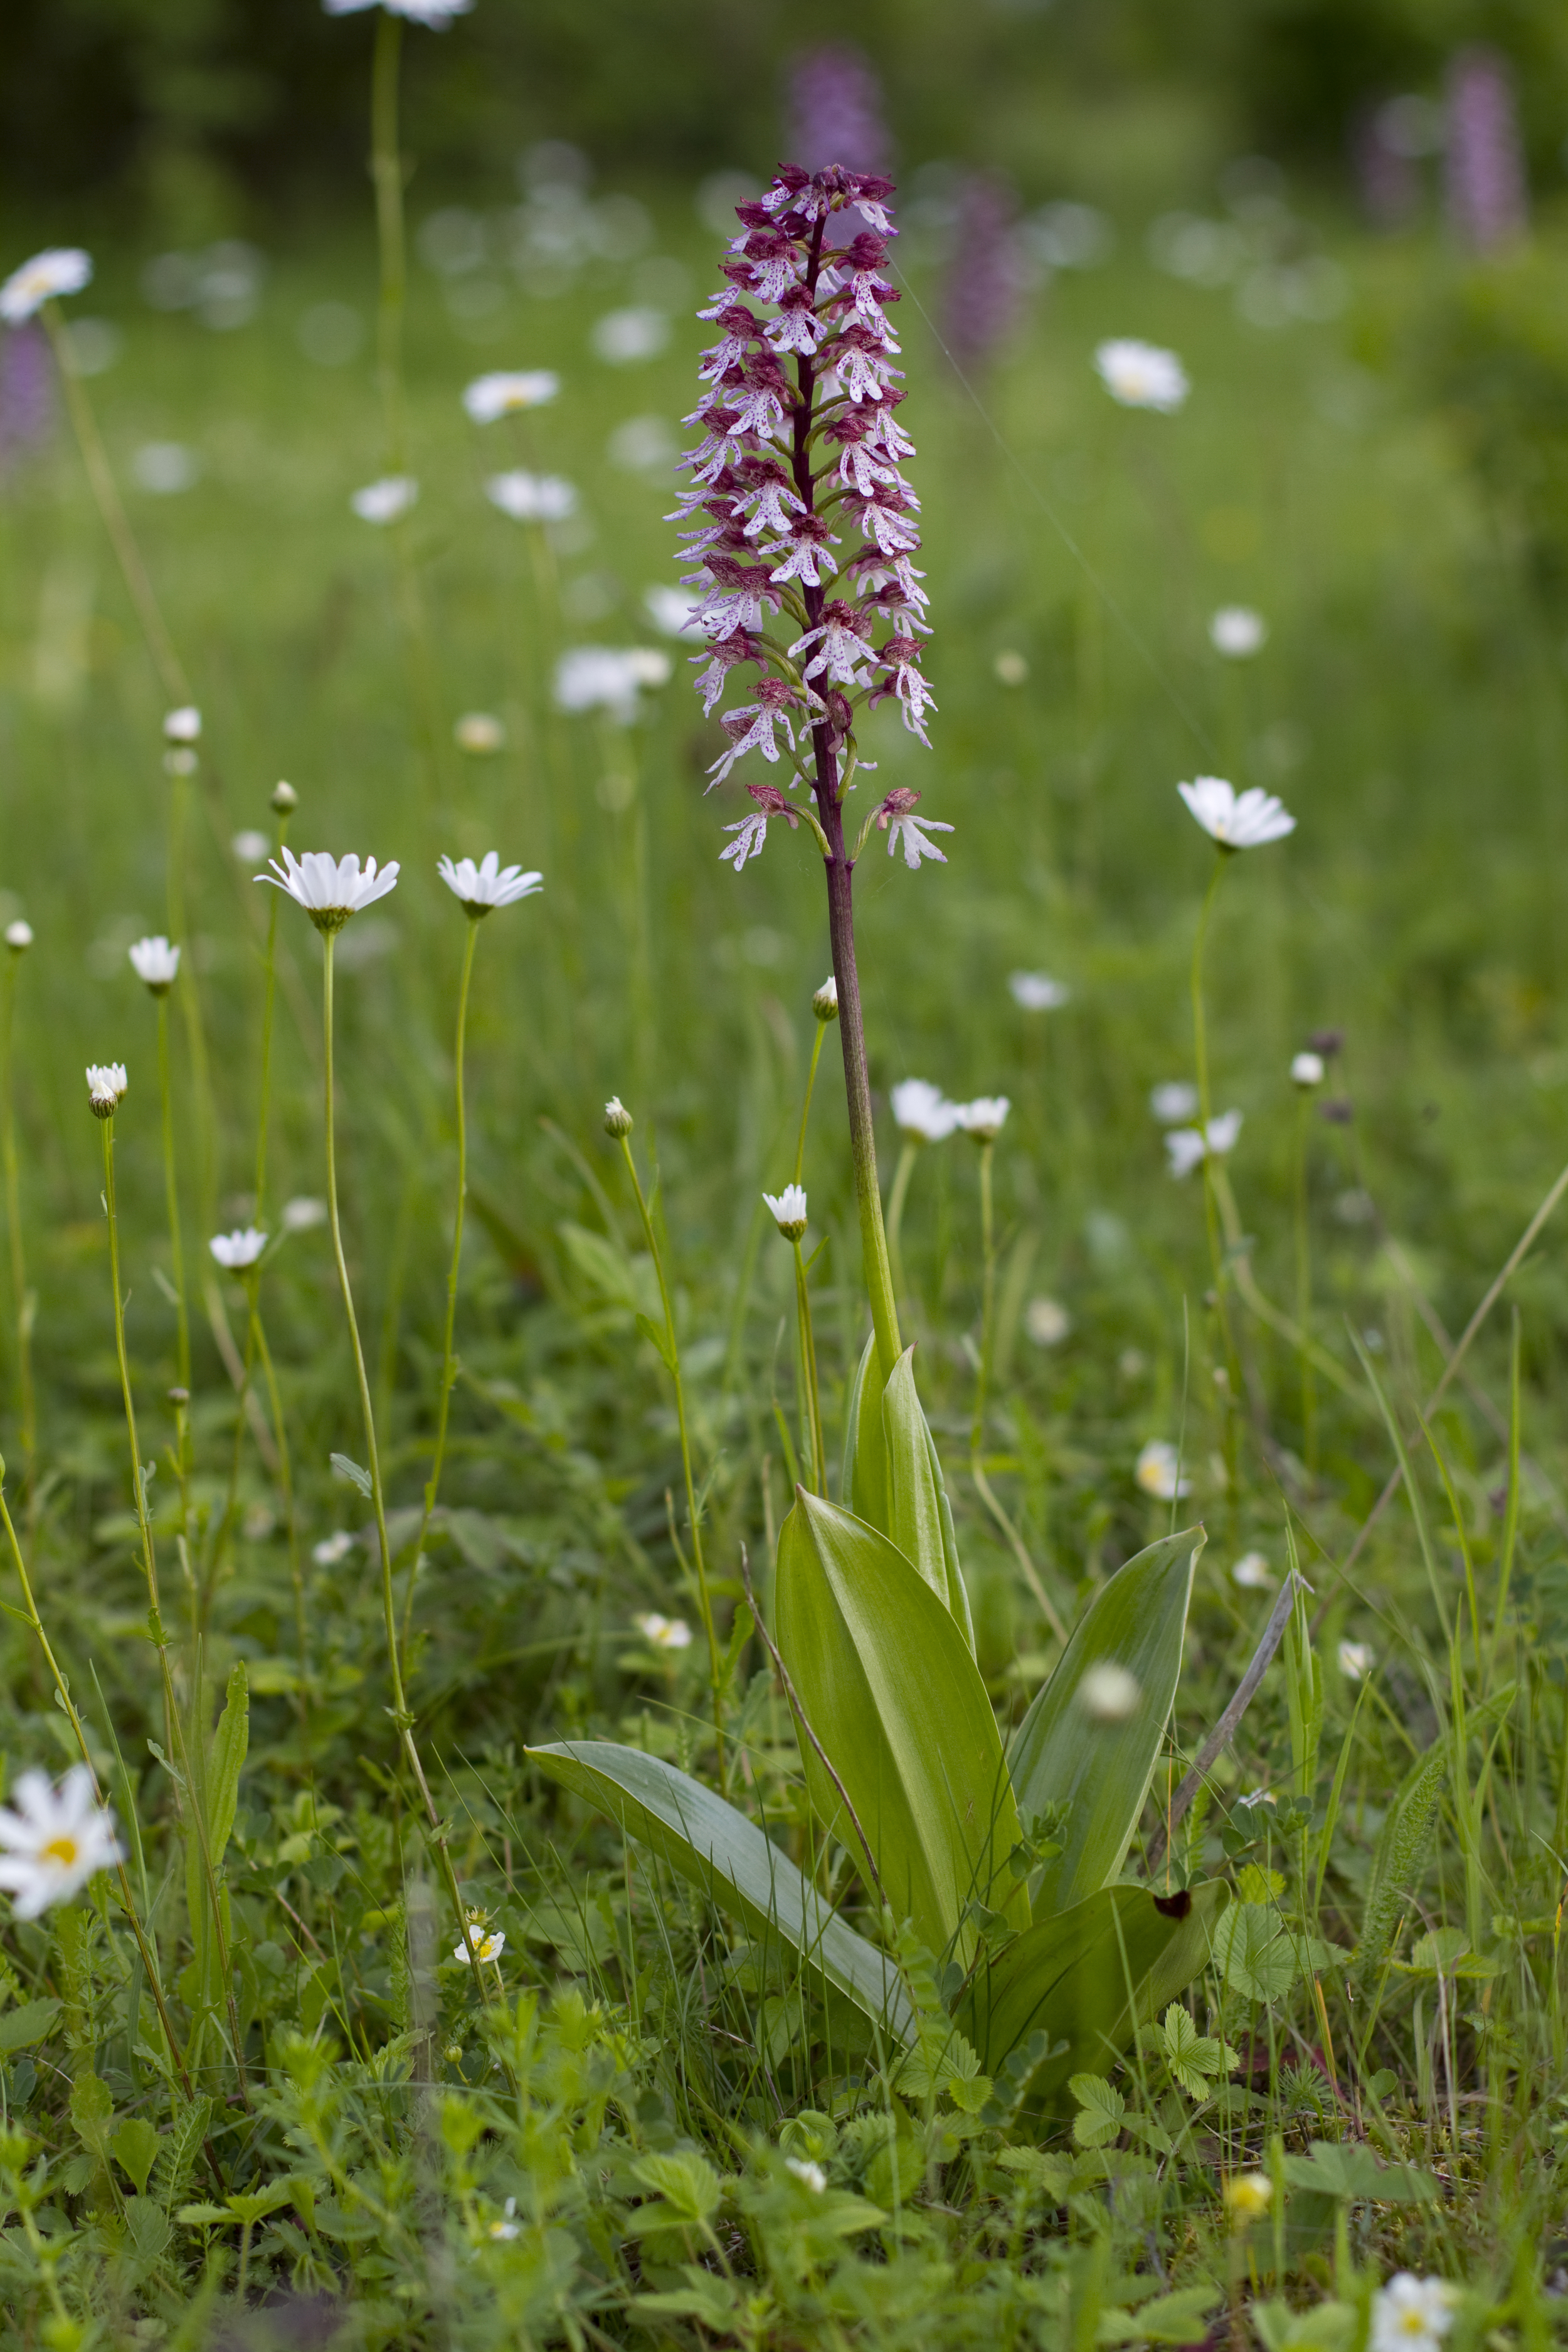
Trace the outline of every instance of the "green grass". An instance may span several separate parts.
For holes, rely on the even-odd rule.
[[[710,1766],[706,1657],[659,1657],[632,1624],[650,1608],[692,1620],[665,1500],[681,1475],[668,1380],[631,1318],[647,1296],[635,1204],[599,1108],[618,1092],[637,1117],[674,1274],[708,1546],[725,1621],[788,1497],[776,1404],[798,1445],[789,1258],[759,1192],[788,1175],[812,1027],[809,994],[828,967],[821,887],[805,835],[779,830],[739,882],[719,865],[733,786],[702,798],[719,743],[677,675],[628,734],[551,709],[551,668],[563,645],[653,643],[644,587],[673,578],[668,479],[617,472],[610,433],[691,405],[699,329],[683,319],[663,357],[616,371],[591,356],[593,321],[632,297],[628,269],[599,269],[551,300],[510,293],[468,340],[416,270],[408,344],[412,528],[441,718],[437,777],[423,762],[388,543],[347,497],[383,469],[369,363],[316,369],[292,322],[325,298],[369,316],[362,239],[277,257],[257,323],[228,336],[134,295],[138,255],[106,256],[84,309],[123,321],[124,356],[89,386],[122,482],[137,446],[176,438],[201,454],[195,488],[127,502],[206,719],[181,882],[206,1083],[175,998],[176,1133],[193,1272],[207,1234],[251,1213],[267,907],[228,842],[294,782],[296,845],[403,863],[397,892],[344,935],[339,1152],[397,1541],[411,1543],[433,1430],[454,1182],[451,1052],[459,911],[435,877],[438,854],[540,866],[541,898],[496,915],[478,944],[468,1069],[470,1211],[445,1505],[414,1600],[411,1697],[465,1896],[504,1930],[503,2014],[486,2025],[395,1750],[373,1545],[333,1451],[363,1459],[348,1347],[324,1227],[290,1236],[261,1285],[298,1489],[309,1654],[301,1688],[283,1497],[250,1439],[238,1448],[242,1517],[214,1595],[197,1678],[178,1536],[198,1580],[222,1517],[236,1399],[195,1308],[193,1486],[181,1513],[153,1009],[124,945],[166,926],[171,788],[160,764],[163,699],[64,432],[5,478],[0,642],[5,911],[37,942],[17,970],[16,1093],[29,1278],[38,1292],[39,1482],[25,1538],[43,1614],[122,1820],[139,1825],[131,1868],[174,2014],[196,2037],[193,2105],[163,2050],[118,1909],[97,1897],[0,1936],[9,2211],[0,2343],[240,2341],[220,2332],[243,2290],[334,2299],[347,2343],[1196,2343],[1228,2305],[1265,2336],[1350,2347],[1377,2277],[1406,2266],[1467,2283],[1456,2341],[1544,2345],[1562,2307],[1540,2284],[1568,2256],[1555,2168],[1568,2126],[1559,1909],[1568,1852],[1561,1235],[1550,1226],[1475,1349],[1426,1449],[1415,1417],[1443,1356],[1568,1156],[1568,1036],[1562,1013],[1563,617],[1531,561],[1530,499],[1482,488],[1420,356],[1459,291],[1439,252],[1347,244],[1344,317],[1273,335],[1124,249],[1110,268],[1058,279],[981,389],[994,436],[905,301],[935,629],[928,756],[884,709],[869,754],[952,823],[946,869],[867,856],[859,927],[874,1087],[920,1075],[1015,1107],[998,1148],[999,1333],[987,1462],[1052,1606],[1070,1621],[1121,1560],[1171,1524],[1132,1471],[1148,1438],[1182,1439],[1207,1531],[1172,1755],[1179,1771],[1239,1680],[1269,1605],[1228,1571],[1244,1550],[1287,1570],[1287,1516],[1313,1589],[1323,1696],[1308,1845],[1239,1795],[1296,1770],[1283,1653],[1216,1766],[1184,1856],[1345,1950],[1318,1975],[1240,1958],[1194,1989],[1198,2033],[1241,2053],[1245,2096],[1173,2089],[1158,2043],[1114,2079],[1131,2122],[1045,2153],[963,2105],[900,2098],[763,1954],[528,1767],[523,1743],[595,1731]],[[1229,1170],[1262,1288],[1290,1308],[1304,1150],[1314,1332],[1346,1382],[1302,1422],[1299,1368],[1229,1295],[1253,1384],[1224,1371],[1198,1184],[1176,1184],[1146,1104],[1152,1085],[1192,1074],[1187,965],[1210,856],[1173,786],[1205,770],[1279,790],[1300,825],[1226,877],[1207,960],[1215,1105],[1246,1113]],[[131,1351],[179,1692],[209,1726],[242,1661],[249,1749],[226,1863],[243,2072],[225,2004],[204,2017],[113,1360],[99,1139],[81,1067],[122,1057],[132,1073],[117,1129]],[[1056,1645],[963,1459],[981,1297],[976,1155],[961,1138],[917,1166],[904,1226],[921,1389],[949,1468],[982,1662],[1007,1722],[1047,1672]],[[268,1213],[323,1188],[318,951],[306,920],[280,907]],[[805,1166],[830,1454],[863,1334],[858,1241],[832,1038]],[[731,1736],[804,1858],[806,1814],[787,1716],[755,1642],[736,1665]],[[534,462],[579,484],[590,532],[560,554],[556,609],[484,473]],[[34,1642],[0,1635],[0,1739],[9,1772],[71,1760]],[[1175,419],[1110,407],[1090,369],[1102,336],[1127,332],[1180,350],[1194,380]],[[529,422],[468,425],[461,386],[484,366],[559,368],[563,398]],[[1287,1076],[1310,1031],[1342,1027],[1349,1125],[1303,1113]],[[1367,1356],[1417,1467],[1434,1577],[1402,1496],[1339,1573],[1392,1465]],[[1336,2193],[1314,2139],[1415,2167],[1437,2194]],[[1268,615],[1268,646],[1228,668],[1207,648],[1206,617],[1245,601]],[[1505,1609],[1510,1307],[1525,1462]],[[1230,2231],[1217,2182],[1273,2167],[1274,2211]],[[658,231],[706,293],[709,243],[671,194]],[[1045,1017],[1013,1003],[1015,969],[1063,979],[1071,1002]],[[507,748],[488,761],[452,745],[461,711],[492,710]],[[1466,1759],[1401,1814],[1396,1791],[1440,1743]],[[1562,298],[1564,255],[1549,234],[1533,265],[1542,306]],[[1027,1336],[1030,1300],[1072,1319],[1051,1348]],[[1369,1683],[1337,1665],[1342,1639],[1368,1642]]]

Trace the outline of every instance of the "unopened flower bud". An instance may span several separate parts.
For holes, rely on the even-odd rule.
[[[270,796],[270,804],[274,811],[280,814],[289,814],[297,808],[299,801],[298,792],[286,781],[280,780],[275,786]]]
[[[629,1135],[634,1126],[633,1117],[626,1108],[618,1097],[612,1097],[605,1106],[604,1125],[606,1133],[618,1139],[623,1139]]]
[[[190,1400],[190,1392],[188,1389],[177,1384],[170,1387],[167,1391],[168,1402],[178,1409],[187,1405]]]
[[[89,1106],[94,1115],[103,1120],[113,1116],[128,1087],[127,1072],[124,1065],[89,1066],[86,1074],[89,1095]]]
[[[826,1024],[837,1020],[839,1012],[837,978],[830,975],[812,996],[812,1009],[817,1021]]]
[[[29,924],[24,919],[16,919],[7,926],[5,935],[6,946],[15,953],[20,954],[32,945],[34,939],[34,933]]]

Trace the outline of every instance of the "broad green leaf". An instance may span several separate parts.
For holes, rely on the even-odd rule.
[[[1181,2289],[1151,2300],[1131,2315],[1136,2340],[1185,2346],[1203,2343],[1207,2333],[1207,2319],[1222,2298],[1220,2289],[1210,2284]]]
[[[1312,2141],[1309,2157],[1287,2156],[1284,2160],[1285,2179],[1292,2188],[1337,2199],[1384,2202],[1437,2201],[1443,2193],[1439,2182],[1431,2175],[1409,2165],[1382,2165],[1369,2149],[1357,2144]]]
[[[132,2116],[120,2123],[110,2137],[109,2145],[113,2155],[133,2183],[139,2195],[145,2195],[148,2179],[160,2149],[160,2135],[154,2126],[144,2117]]]
[[[594,1804],[745,1924],[759,1938],[781,1937],[866,2015],[906,2043],[915,2037],[914,2015],[896,1969],[886,1957],[837,1917],[822,1895],[758,1827],[689,1776],[644,1752],[610,1743],[563,1742],[526,1750],[549,1776]]]
[[[1298,1955],[1294,1941],[1275,1909],[1242,1901],[1233,1905],[1215,1930],[1213,1954],[1228,1987],[1245,1999],[1260,2001],[1282,1998],[1289,1991],[1298,1973]]]
[[[1099,2075],[1081,2072],[1070,2077],[1067,2087],[1079,2107],[1072,2126],[1073,2142],[1080,2147],[1095,2147],[1106,2145],[1120,2137],[1125,2110],[1125,2097]]]
[[[797,1488],[797,1501],[780,1533],[776,1590],[777,1641],[801,1706],[849,1798],[889,1906],[939,1958],[955,1947],[966,1958],[975,1937],[965,1915],[972,1900],[993,1904],[1020,1927],[1027,1921],[1027,1894],[1005,1868],[1020,1830],[992,1706],[963,1634],[943,1602],[887,1537],[833,1505]],[[812,1801],[844,1843],[858,1842],[837,1790],[804,1729],[799,1742]]]
[[[1009,1764],[1016,1801],[1026,1818],[1063,1799],[1068,1805],[1058,1855],[1046,1862],[1034,1896],[1033,1916],[1040,1922],[1070,1908],[1115,1879],[1122,1865],[1152,1778],[1175,1692],[1195,1560],[1205,1538],[1196,1528],[1159,1541],[1128,1561],[1112,1576],[1080,1621],[1050,1679],[1033,1703],[1012,1743]],[[1091,1669],[1110,1664],[1125,1669],[1137,1685],[1138,1696],[1128,1713],[1108,1721],[1092,1713],[1083,1699],[1084,1677]]]
[[[950,1610],[973,1653],[974,1639],[968,1596],[960,1568],[951,1510],[933,1440],[915,1389],[912,1345],[900,1359],[882,1393],[881,1409],[887,1481],[887,1534]]]
[[[0,2015],[0,2056],[32,2048],[48,2036],[60,2014],[63,2003],[56,1998],[42,1998],[27,2001]]]
[[[1042,2059],[1030,2078],[1024,2108],[1037,2115],[1058,2116],[1069,2078],[1076,2074],[1105,2074],[1131,2042],[1140,2023],[1151,2022],[1206,1964],[1215,1919],[1222,1916],[1230,1895],[1225,1882],[1215,1879],[1173,1898],[1158,1898],[1142,1886],[1120,1885],[1099,1890],[1064,1914],[1028,1927],[998,1959],[982,1963],[957,2016],[989,2073],[996,2076],[1010,2053],[1037,2032],[1045,2041]]]
[[[889,1532],[888,1472],[875,1332],[869,1335],[856,1370],[848,1399],[841,1499],[844,1507],[884,1534]]]

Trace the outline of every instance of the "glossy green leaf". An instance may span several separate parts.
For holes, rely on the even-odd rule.
[[[888,1472],[875,1332],[868,1338],[849,1391],[841,1495],[843,1507],[885,1534],[889,1532]]]
[[[915,1390],[912,1345],[900,1359],[882,1392],[881,1413],[885,1452],[888,1516],[885,1532],[947,1606],[973,1654],[974,1639],[968,1596],[960,1568],[952,1515],[933,1439]]]
[[[1158,1541],[1128,1561],[1110,1578],[1080,1621],[1050,1679],[1033,1703],[1012,1743],[1009,1764],[1018,1807],[1026,1818],[1058,1800],[1068,1803],[1059,1854],[1046,1863],[1034,1896],[1034,1917],[1041,1921],[1066,1911],[1116,1878],[1124,1860],[1157,1763],[1178,1679],[1194,1569],[1205,1538],[1201,1528]],[[1086,1703],[1085,1676],[1108,1664],[1124,1669],[1136,1685],[1137,1695],[1128,1712],[1108,1719]]]
[[[962,1633],[944,1603],[886,1536],[834,1505],[798,1488],[796,1503],[780,1533],[776,1592],[776,1639],[805,1716],[845,1788],[888,1904],[936,1956],[971,1949],[974,1933],[963,1917],[972,1900],[994,1906],[1020,1927],[1027,1919],[1026,1894],[1005,1867],[1021,1832],[992,1707]],[[838,1793],[804,1731],[799,1741],[812,1801],[843,1843],[859,1843]]]
[[[1214,1928],[1229,1898],[1226,1883],[1215,1879],[1163,1903],[1147,1888],[1120,1885],[1100,1890],[1064,1913],[1030,1927],[994,1961],[983,1962],[958,2013],[960,2023],[994,2075],[1013,2050],[1037,2031],[1043,2032],[1047,2054],[1029,2083],[1026,2110],[1055,2117],[1070,2111],[1066,2090],[1071,2075],[1104,2074],[1131,2042],[1138,2024],[1149,2021],[1192,1980],[1207,1960]]]
[[[598,1808],[745,1925],[762,1942],[776,1937],[788,1944],[832,1987],[902,2042],[915,2039],[914,2015],[896,1968],[882,1953],[838,1919],[820,1893],[763,1832],[714,1793],[659,1759],[623,1746],[594,1742],[561,1742],[525,1750],[550,1777]]]

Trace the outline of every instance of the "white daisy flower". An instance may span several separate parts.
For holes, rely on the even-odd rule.
[[[1095,352],[1094,365],[1112,397],[1122,405],[1171,414],[1182,408],[1191,386],[1182,363],[1174,353],[1135,339],[1113,339],[1101,342]]]
[[[1305,1089],[1314,1088],[1322,1083],[1325,1074],[1325,1064],[1322,1056],[1312,1051],[1304,1051],[1296,1055],[1291,1061],[1289,1073],[1292,1083],[1299,1087]]]
[[[1260,614],[1251,608],[1238,605],[1228,605],[1217,609],[1211,617],[1208,628],[1210,642],[1217,652],[1230,659],[1247,659],[1257,654],[1266,643],[1268,634],[1268,625]]]
[[[339,1530],[316,1544],[312,1549],[312,1559],[316,1564],[324,1567],[336,1566],[352,1552],[357,1539],[349,1530]]]
[[[474,0],[323,0],[324,12],[332,17],[361,12],[375,5],[382,5],[388,13],[435,30],[445,30],[455,16],[469,12]]]
[[[46,248],[17,268],[0,287],[0,320],[10,326],[19,325],[35,315],[46,301],[81,290],[91,280],[93,268],[90,257],[80,248]]]
[[[805,1232],[807,1224],[807,1197],[805,1188],[791,1181],[777,1197],[763,1192],[762,1197],[773,1216],[782,1235],[792,1242],[798,1240]]]
[[[524,872],[519,865],[499,869],[499,855],[491,850],[478,866],[468,856],[455,862],[444,856],[437,862],[439,875],[471,916],[481,918],[496,908],[504,907],[538,892],[542,887],[542,874],[537,871]]]
[[[351,854],[339,860],[328,853],[308,853],[300,860],[286,845],[281,850],[282,866],[272,858],[273,872],[252,877],[285,890],[310,916],[318,929],[336,931],[353,915],[395,888],[401,867],[396,860],[378,869],[376,859],[369,857],[362,873],[358,855]]]
[[[165,993],[177,977],[182,950],[161,934],[144,938],[132,944],[127,951],[136,975],[155,996]]]
[[[499,751],[506,741],[503,723],[490,713],[472,712],[460,716],[454,725],[454,739],[459,749],[473,756],[487,756]]]
[[[397,520],[412,508],[419,495],[419,485],[416,478],[405,474],[383,478],[353,492],[350,501],[353,512],[363,520],[374,525],[384,526]]]
[[[827,2185],[827,2176],[824,2168],[818,2163],[810,2160],[790,2158],[785,2159],[785,2169],[815,2194],[824,2194]]]
[[[558,661],[554,680],[554,696],[558,708],[575,714],[602,709],[616,722],[627,725],[638,715],[640,689],[664,686],[672,673],[670,657],[657,648],[616,649],[588,646],[567,650]]]
[[[1236,851],[1263,845],[1283,838],[1295,829],[1297,819],[1286,810],[1277,797],[1256,786],[1238,794],[1226,780],[1201,776],[1190,782],[1182,782],[1176,787],[1194,817],[1223,850]]]
[[[560,477],[534,474],[520,467],[488,478],[484,485],[486,496],[498,509],[515,520],[529,522],[551,522],[567,520],[576,509],[579,492],[572,483]]]
[[[1265,1556],[1258,1550],[1249,1550],[1235,1562],[1231,1570],[1232,1579],[1239,1588],[1253,1590],[1265,1590],[1273,1588],[1276,1580]]]
[[[166,712],[163,723],[163,732],[167,742],[189,745],[199,740],[202,730],[202,713],[196,706],[184,706]]]
[[[268,1237],[267,1233],[254,1227],[247,1227],[211,1237],[208,1244],[211,1255],[218,1265],[232,1272],[241,1271],[254,1265],[261,1255]]]
[[[128,1079],[125,1065],[116,1064],[104,1066],[88,1066],[86,1074],[90,1107],[96,1116],[101,1118],[112,1117],[128,1087]]]
[[[1343,1639],[1338,1645],[1337,1661],[1341,1671],[1348,1679],[1360,1680],[1371,1671],[1373,1662],[1373,1654],[1370,1644]]]
[[[1048,1297],[1038,1297],[1029,1302],[1024,1316],[1025,1329],[1031,1341],[1041,1348],[1049,1348],[1058,1345],[1069,1333],[1072,1328],[1070,1315],[1059,1302]]]
[[[684,1649],[691,1645],[692,1636],[691,1627],[683,1620],[668,1618],[658,1612],[646,1612],[636,1616],[633,1622],[653,1648],[674,1652]]]
[[[516,2196],[509,2196],[505,2201],[501,2217],[490,2222],[489,2226],[489,2235],[492,2240],[504,2242],[516,2240],[521,2233],[521,2226],[516,2219]]]
[[[995,1142],[1010,1109],[1009,1097],[981,1097],[965,1104],[953,1106],[956,1126],[981,1144]]]
[[[244,828],[233,836],[230,846],[233,854],[241,864],[252,863],[267,856],[270,845],[270,835],[253,828]]]
[[[14,952],[21,953],[33,944],[35,935],[31,927],[25,919],[17,919],[6,927],[5,934],[5,943]]]
[[[0,1887],[11,1893],[16,1919],[29,1920],[72,1895],[100,1870],[123,1859],[110,1812],[97,1801],[91,1774],[85,1764],[78,1764],[56,1786],[42,1770],[22,1773],[15,1788],[16,1808],[0,1807]]]
[[[463,404],[471,420],[482,424],[492,422],[503,415],[546,404],[556,397],[560,389],[560,377],[550,370],[488,373],[469,383],[462,395]]]
[[[326,1202],[310,1196],[298,1196],[289,1200],[284,1204],[281,1213],[281,1223],[286,1233],[299,1233],[324,1223],[329,1214]]]
[[[1142,1447],[1135,1467],[1136,1482],[1143,1491],[1159,1500],[1169,1501],[1191,1493],[1191,1480],[1180,1475],[1178,1449],[1165,1441],[1153,1438]]]
[[[645,589],[643,602],[646,610],[657,627],[668,635],[701,637],[702,632],[699,617],[704,599],[690,594],[688,591],[663,583],[653,583]]]
[[[1113,1661],[1102,1661],[1088,1668],[1078,1685],[1077,1698],[1079,1704],[1093,1721],[1107,1723],[1127,1720],[1136,1709],[1142,1695],[1139,1680],[1124,1666]]]
[[[948,1101],[938,1088],[923,1079],[912,1078],[899,1083],[891,1088],[890,1104],[895,1123],[901,1133],[912,1140],[929,1144],[942,1139],[953,1132],[958,1124],[958,1107]]]
[[[1222,1157],[1234,1148],[1243,1123],[1243,1113],[1234,1108],[1211,1119],[1206,1129],[1179,1128],[1168,1130],[1164,1138],[1171,1176],[1184,1179],[1209,1156]]]
[[[1065,984],[1045,973],[1018,971],[1010,975],[1008,982],[1009,991],[1017,1005],[1026,1012],[1040,1013],[1060,1008],[1070,1000],[1070,991]]]
[[[1401,2271],[1373,2296],[1370,2352],[1437,2352],[1455,2323],[1455,2290],[1446,2282]]]
[[[1157,1120],[1165,1125],[1180,1124],[1190,1119],[1199,1108],[1199,1093],[1195,1086],[1184,1081],[1171,1081],[1158,1084],[1152,1089],[1149,1099],[1151,1110]]]

